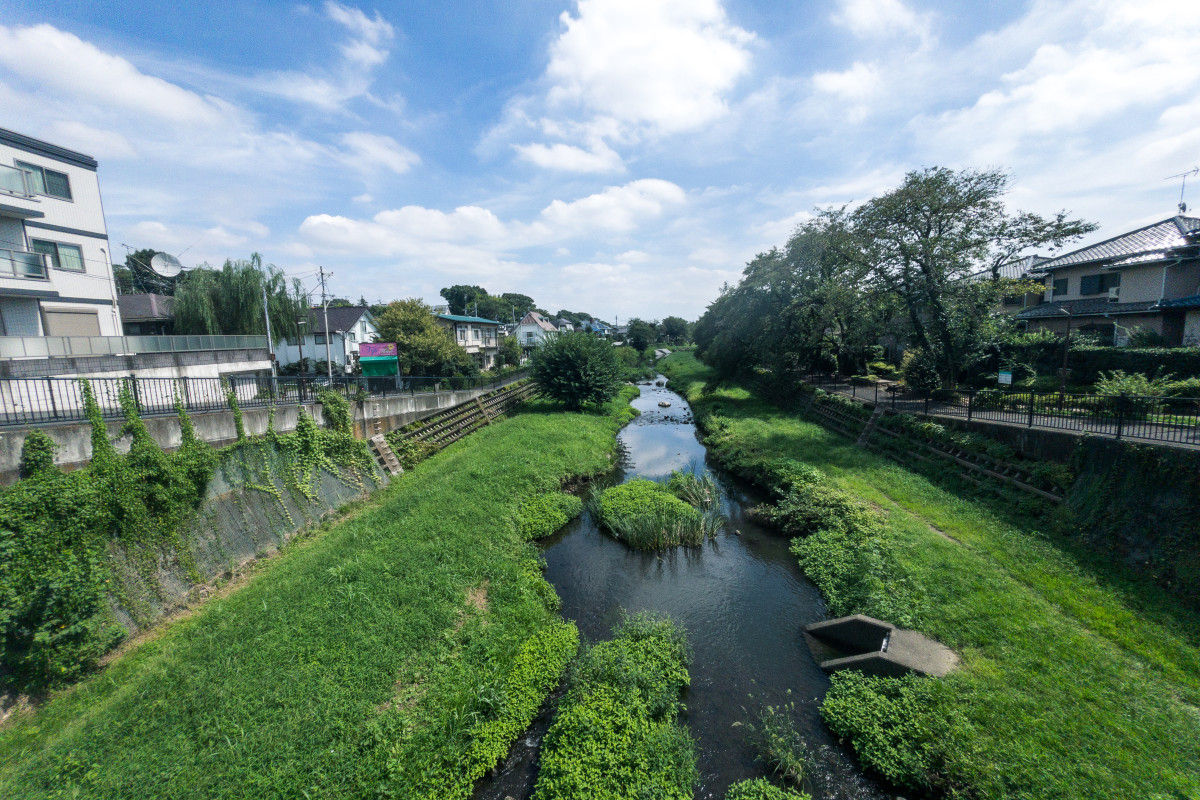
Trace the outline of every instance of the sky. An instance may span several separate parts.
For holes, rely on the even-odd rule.
[[[1176,214],[1182,174],[1200,165],[1200,17],[1192,0],[974,0],[559,0],[422,2],[129,2],[0,0],[0,126],[96,156],[109,235],[118,256],[124,246],[168,251],[191,267],[259,253],[313,290],[318,266],[329,271],[332,294],[375,302],[416,296],[437,304],[441,287],[463,283],[530,295],[543,309],[584,311],[605,319],[696,317],[757,253],[782,244],[816,207],[858,204],[898,186],[906,172],[926,167],[1003,168],[1011,174],[1009,207],[1050,215],[1062,209],[1102,225],[1094,241]],[[1200,176],[1188,193],[1200,208]]]

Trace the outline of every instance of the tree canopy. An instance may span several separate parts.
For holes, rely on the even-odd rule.
[[[475,364],[468,353],[456,343],[450,333],[437,322],[430,307],[416,297],[390,303],[376,318],[379,342],[395,342],[401,373],[409,375],[426,375],[447,376],[470,374],[476,370]]]
[[[621,367],[610,343],[589,333],[576,331],[549,336],[541,346],[534,350],[531,358],[533,378],[548,397],[562,403],[570,410],[578,410],[588,405],[600,405],[615,396],[621,384]]]
[[[299,280],[289,280],[282,270],[271,264],[264,265],[261,254],[254,252],[248,260],[227,260],[219,271],[204,267],[186,271],[176,279],[174,310],[174,331],[180,335],[266,335],[266,325],[263,309],[263,295],[265,290],[272,335],[276,341],[297,335],[297,320],[306,317],[308,308],[307,297]]]

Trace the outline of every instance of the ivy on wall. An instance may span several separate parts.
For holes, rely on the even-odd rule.
[[[0,689],[37,694],[78,679],[126,635],[112,610],[115,602],[137,617],[150,611],[132,585],[157,586],[155,572],[163,553],[178,563],[191,581],[199,582],[186,532],[195,525],[216,470],[234,487],[261,490],[274,496],[290,520],[283,494],[288,493],[300,503],[316,500],[320,476],[326,472],[363,490],[365,479],[378,480],[365,443],[355,440],[346,423],[350,419],[348,403],[341,418],[326,405],[326,419],[337,420],[337,428],[323,430],[301,409],[295,433],[279,436],[271,425],[267,437],[247,439],[234,391],[226,394],[237,425],[239,442],[219,451],[199,440],[178,396],[176,403],[182,437],[181,447],[171,453],[164,452],[147,430],[128,385],[116,397],[125,418],[120,435],[130,439],[129,453],[117,454],[90,382],[79,381],[91,429],[92,459],[88,466],[65,474],[53,465],[53,442],[41,431],[31,431],[23,449],[21,480],[0,493]],[[118,554],[134,567],[136,577],[113,567]]]

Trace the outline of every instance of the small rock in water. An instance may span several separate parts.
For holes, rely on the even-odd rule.
[[[734,531],[735,535],[739,535],[738,536],[742,535],[740,530],[739,529],[735,529]]]

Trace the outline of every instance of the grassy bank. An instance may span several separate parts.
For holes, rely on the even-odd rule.
[[[828,568],[818,580],[824,591],[844,589],[861,604],[892,607],[915,627],[959,651],[962,667],[944,679],[882,680],[853,675],[836,678],[823,708],[832,728],[851,743],[866,764],[897,782],[951,796],[1009,798],[1200,797],[1200,649],[1193,615],[1147,584],[1103,568],[1062,538],[1072,521],[975,499],[857,447],[851,441],[762,402],[738,386],[703,391],[712,374],[690,354],[675,354],[659,364],[693,405],[713,455],[730,468],[774,490],[779,475],[798,464],[819,468],[829,486],[878,508],[881,530],[866,546],[830,535],[808,554]]]
[[[557,488],[565,477],[608,470],[617,428],[630,415],[627,393],[603,415],[562,414],[536,404],[513,418],[485,428],[436,455],[380,493],[359,514],[299,547],[287,548],[242,590],[212,603],[119,659],[102,672],[0,730],[0,797],[186,798],[344,796],[467,797],[473,780],[492,766],[526,725],[575,652],[576,632],[556,617],[557,597],[540,575],[536,550],[523,539],[518,524],[525,499]]]

